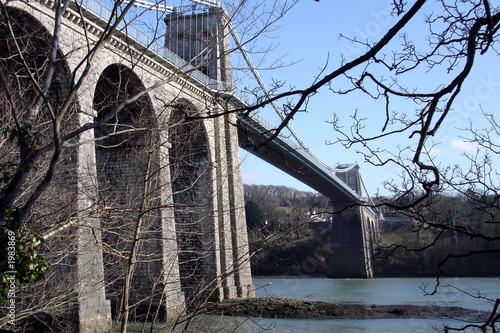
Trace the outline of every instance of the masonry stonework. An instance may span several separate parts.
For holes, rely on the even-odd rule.
[[[239,167],[238,142],[234,116],[203,117],[228,110],[214,96],[202,83],[186,75],[180,75],[175,67],[152,52],[125,38],[124,34],[117,33],[92,61],[90,71],[76,98],[78,107],[78,125],[83,126],[102,121],[101,126],[81,133],[78,139],[76,174],[77,180],[76,190],[78,221],[71,227],[77,240],[75,258],[76,280],[74,290],[78,304],[80,332],[103,332],[111,328],[111,319],[122,307],[124,285],[129,284],[130,304],[142,303],[164,308],[167,316],[173,318],[184,311],[186,305],[200,295],[218,299],[253,296],[250,272],[247,233],[245,223],[242,181]],[[65,63],[71,73],[82,73],[80,62],[89,46],[93,46],[103,34],[105,25],[93,14],[84,10],[82,15],[73,4],[64,13],[60,44]],[[53,4],[45,1],[9,2],[8,7],[21,9],[27,18],[36,17],[48,31],[52,31],[54,13]],[[221,62],[207,69],[205,73],[230,83],[229,55],[214,54]],[[111,114],[118,103],[154,85],[158,85],[133,103],[125,103],[118,114]],[[175,113],[186,109],[201,120],[190,122],[184,118],[175,118]],[[139,320],[141,315],[137,308],[132,314]],[[219,45],[228,46],[225,38]],[[180,142],[173,140],[178,133]]]
[[[334,211],[340,212],[333,215],[332,221],[330,247],[330,252],[327,276],[331,278],[373,278],[373,271],[371,262],[374,255],[374,247],[378,238],[378,233],[376,228],[378,216],[374,210],[360,203],[353,205],[338,203],[334,209]],[[359,168],[357,164],[353,166],[342,165],[337,167],[339,171],[335,174],[355,192],[361,197],[362,195],[362,186]]]

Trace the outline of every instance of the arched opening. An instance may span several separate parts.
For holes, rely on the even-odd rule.
[[[95,129],[96,144],[95,145],[101,219],[103,227],[103,250],[107,297],[121,314],[122,302],[125,293],[131,298],[129,304],[136,304],[131,313],[132,319],[141,320],[145,307],[152,301],[156,302],[161,296],[163,291],[162,262],[162,234],[160,210],[160,199],[158,141],[157,124],[151,102],[146,94],[130,103],[123,103],[145,90],[139,78],[127,67],[116,64],[106,68],[98,80],[94,97],[94,109],[97,113],[96,121],[101,125]]]
[[[1,161],[10,160],[16,165],[20,164],[19,156],[30,157],[30,154],[52,143],[54,139],[53,117],[64,115],[61,123],[60,136],[67,135],[79,127],[76,101],[72,101],[65,107],[65,103],[69,96],[71,87],[71,74],[63,55],[58,51],[54,65],[49,64],[52,36],[42,24],[32,16],[16,8],[6,7],[4,11],[0,11],[0,62],[3,78],[0,87],[0,125],[5,134],[16,129],[16,120],[25,133],[26,145],[29,145],[30,152],[19,153],[18,141],[14,140],[3,142],[1,148],[6,153],[0,155]],[[40,164],[35,165],[28,171],[41,174],[47,165],[52,150],[48,149],[47,158],[38,158]],[[67,164],[71,159],[75,161],[74,153],[74,149],[65,149],[62,160]],[[59,176],[65,179],[61,184],[68,183],[75,184],[74,178],[71,182],[66,173]],[[44,93],[39,92],[45,88],[46,82],[51,82],[48,91]],[[54,181],[60,181],[60,177],[54,177]]]
[[[77,180],[76,168],[77,162],[77,148],[65,147],[59,157],[52,178],[46,178],[54,151],[53,147],[54,135],[54,116],[63,116],[58,135],[65,136],[78,128],[77,104],[74,100],[67,104],[71,85],[71,73],[63,56],[58,49],[54,65],[50,61],[52,35],[35,17],[17,8],[4,6],[0,12],[0,64],[2,75],[0,87],[0,127],[4,136],[0,148],[0,161],[2,180],[0,184],[0,192],[3,196],[7,187],[15,182],[13,176],[18,173],[24,181],[16,182],[19,192],[13,195],[15,202],[9,209],[23,209],[28,199],[41,192],[22,223],[8,226],[16,232],[18,237],[28,240],[37,232],[46,237],[43,245],[35,246],[36,252],[52,265],[45,273],[45,278],[37,283],[24,283],[22,290],[16,291],[16,314],[22,314],[16,324],[18,330],[30,330],[31,319],[35,322],[50,319],[53,329],[63,331],[73,331],[72,321],[67,318],[73,315],[75,308],[70,302],[74,297],[76,239],[73,221],[76,214]],[[34,313],[42,307],[47,316],[35,319],[27,314]],[[47,81],[51,83],[47,91],[41,94],[39,87],[44,87]],[[33,267],[17,267],[19,275],[28,275],[20,271]],[[71,143],[78,141],[76,136]]]
[[[216,250],[214,236],[214,217],[212,171],[207,134],[202,120],[193,118],[197,113],[196,109],[188,102],[180,102],[172,108],[169,124],[169,140],[171,147],[169,154],[175,221],[179,253],[179,266],[182,290],[185,294],[188,302],[195,296],[205,295],[215,291],[210,289],[215,280],[216,271],[214,258]]]

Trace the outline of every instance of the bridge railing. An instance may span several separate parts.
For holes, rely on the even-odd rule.
[[[127,23],[121,22],[118,26],[118,30],[122,32],[126,37],[131,39],[164,59],[172,65],[210,89],[217,92],[231,95],[246,105],[250,105],[248,96],[232,85],[224,82],[211,79],[193,66],[163,45],[156,39],[147,33],[143,31],[132,22]],[[315,164],[319,169],[337,179],[335,173],[335,169],[327,165],[322,161],[308,149],[299,144],[294,142],[282,134],[278,134],[278,138],[287,145]],[[80,0],[79,4],[88,11],[106,23],[112,18],[113,12],[103,1],[108,0]],[[254,114],[250,117],[262,125],[267,131],[271,132],[275,127],[258,115]],[[345,184],[339,179],[341,186]],[[351,190],[346,184],[346,189]]]
[[[273,129],[277,128],[274,126],[270,123],[260,116],[256,114],[252,114],[250,117],[255,121],[259,123],[267,132],[272,133]],[[279,133],[281,134],[278,134],[278,138],[292,148],[297,151],[304,150],[300,145],[294,142],[287,137],[283,134]]]
[[[350,187],[338,177],[332,169],[325,167],[324,163],[318,163],[316,158],[310,153],[308,149],[304,149],[301,145],[290,140],[285,135],[278,135],[277,137],[279,146],[287,152],[292,154],[297,157],[307,165],[316,171],[320,175],[336,184],[335,186],[342,189],[343,192],[353,200],[358,201],[364,199]],[[258,115],[253,115],[250,117],[246,117],[242,115],[238,117],[244,124],[261,133],[270,137],[273,132],[274,127]]]
[[[118,29],[129,38],[158,55],[167,61],[172,65],[211,89],[219,92],[222,91],[235,95],[242,103],[249,104],[249,97],[235,87],[230,86],[225,82],[214,80],[205,75],[166,47],[156,39],[143,31],[132,22],[130,23],[120,22]],[[84,8],[105,22],[109,21],[112,17],[112,9],[106,5],[103,1],[95,0],[82,0],[78,3]]]

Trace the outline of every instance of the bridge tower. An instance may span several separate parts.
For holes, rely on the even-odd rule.
[[[378,237],[378,212],[363,204],[362,197],[362,183],[358,164],[336,166],[335,172],[310,154],[308,150],[301,146],[295,145],[286,138],[278,136],[275,140],[269,140],[273,128],[255,117],[248,117],[240,116],[239,121],[239,138],[241,147],[245,149],[311,187],[331,200],[333,208],[333,216],[328,263],[329,268],[326,276],[334,278],[367,278],[372,277],[371,259],[373,255],[373,249]]]
[[[239,166],[238,146],[234,115],[222,114],[227,102],[222,103],[210,85],[187,72],[195,66],[215,80],[231,83],[225,12],[220,8],[208,8],[199,14],[177,16],[175,43],[166,43],[188,62],[172,62],[170,58],[126,34],[138,29],[131,24],[125,29],[112,34],[106,46],[98,50],[77,94],[71,100],[71,107],[62,123],[61,136],[72,134],[71,144],[62,154],[56,179],[37,203],[36,224],[50,237],[45,244],[49,250],[47,257],[53,264],[43,285],[52,287],[49,292],[33,292],[41,304],[54,304],[53,300],[63,300],[56,310],[63,318],[68,314],[79,319],[67,331],[94,332],[109,332],[113,315],[119,314],[121,304],[129,308],[128,316],[144,320],[154,306],[158,318],[176,316],[184,311],[187,302],[197,297],[228,298],[252,296],[253,290],[250,273],[248,243],[244,212],[243,188]],[[31,77],[22,71],[29,71],[16,56],[17,49],[9,44],[23,45],[23,57],[28,55],[33,76],[42,81],[54,29],[54,17],[60,14],[52,1],[12,1],[5,5],[16,27],[14,31],[20,37],[11,40],[5,17],[0,24],[4,36],[1,40],[0,64],[14,79],[17,75],[28,82],[26,91],[31,93]],[[84,9],[72,1],[62,16],[56,72],[47,103],[56,110],[62,105],[74,82],[70,78],[80,76],[82,59],[89,48],[100,41],[112,13],[98,1],[88,0]],[[37,119],[43,120],[43,145],[51,141],[48,111],[44,108]],[[30,177],[40,180],[44,168],[36,167]],[[5,113],[0,123],[5,127],[13,120]],[[13,79],[8,81],[13,92],[18,90],[18,82]],[[0,91],[0,103],[5,106],[7,93]],[[20,107],[21,115],[29,119],[25,107]],[[11,146],[3,145],[0,152],[6,151]],[[0,155],[10,158],[11,152]],[[220,117],[202,117],[208,114]],[[185,47],[180,51],[181,40]]]
[[[218,296],[222,298],[247,297],[254,295],[250,271],[246,222],[243,209],[244,205],[242,181],[239,163],[238,138],[236,125],[236,117],[233,113],[214,118],[214,133],[216,144],[214,152],[216,163],[217,183],[213,185],[213,192],[219,193],[221,197],[217,202],[214,233],[219,231],[214,243],[219,252],[215,259],[218,264],[219,275],[226,276],[221,282],[222,290]],[[209,88],[220,90],[230,89],[232,85],[232,72],[229,35],[230,18],[219,2],[210,0],[198,0],[187,6],[175,7],[165,19],[166,27],[165,47],[187,63],[182,71],[198,70],[210,78]],[[194,273],[189,264],[193,259],[180,257],[181,280],[190,280],[188,284],[193,284],[195,275],[204,276],[204,272]],[[192,147],[201,145],[193,145],[194,137],[185,133],[175,133],[180,137],[184,136],[187,141],[173,139],[173,152],[190,141]],[[189,233],[182,224],[177,221],[184,219],[179,212],[176,216],[176,225],[181,238],[189,237]],[[189,108],[178,106],[180,113],[189,116]],[[176,192],[186,193],[178,182],[173,186],[180,186]],[[190,295],[189,287],[183,284],[185,294]],[[201,194],[192,192],[201,199],[210,193]],[[201,241],[199,247],[206,246],[207,241]],[[209,112],[217,113],[223,109],[213,109]],[[182,250],[184,241],[178,243]],[[191,156],[198,154],[191,149]],[[208,251],[206,255],[211,251],[206,248],[202,251]],[[174,195],[174,204],[178,196]],[[178,112],[177,117],[183,117]],[[211,280],[217,280],[214,275]]]
[[[374,245],[376,241],[378,233],[377,222],[378,216],[374,210],[363,205],[350,203],[335,202],[335,210],[341,212],[334,215],[332,225],[330,247],[330,253],[327,276],[333,278],[369,278],[373,277],[371,261],[373,257]],[[354,165],[341,165],[337,166],[336,176],[347,185],[362,198],[362,184],[359,170],[359,166],[356,162]]]
[[[210,78],[215,81],[228,83],[232,82],[232,74],[231,59],[229,49],[229,18],[227,13],[221,6],[211,6],[200,4],[194,4],[189,6],[175,7],[171,13],[165,19],[167,30],[165,42],[165,46],[181,58]]]

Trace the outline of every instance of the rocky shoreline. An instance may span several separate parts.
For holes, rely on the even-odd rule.
[[[488,313],[457,307],[452,307],[405,305],[347,305],[289,299],[276,297],[257,297],[257,298],[225,300],[221,302],[208,303],[206,314],[211,314],[235,316],[272,318],[303,319],[342,319],[346,318],[355,319],[377,319],[400,318],[438,318],[442,317],[455,318],[478,321],[485,320]]]

